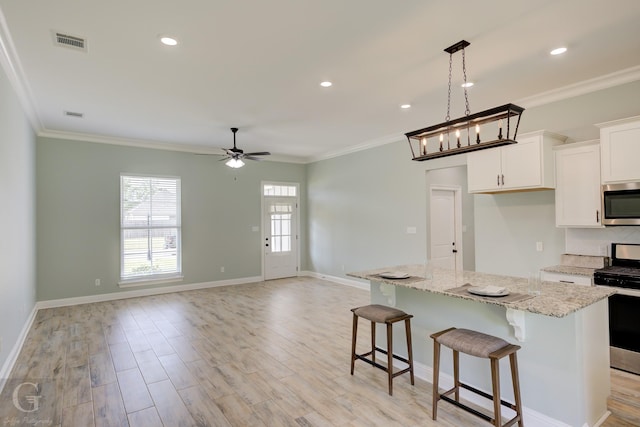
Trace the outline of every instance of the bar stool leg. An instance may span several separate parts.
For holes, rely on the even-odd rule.
[[[454,396],[456,401],[459,401],[460,390],[459,369],[459,352],[455,350],[453,350],[453,363],[454,383],[455,391]]]
[[[392,323],[387,323],[387,367],[388,375],[389,395],[392,395],[393,366],[393,348],[392,333],[393,327]]]
[[[432,402],[432,419],[435,420],[437,419],[437,405],[440,398],[439,391],[439,373],[440,351],[440,345],[435,339],[434,341],[433,369],[433,379]]]
[[[410,368],[410,375],[411,385],[415,385],[414,380],[414,369],[413,364],[412,347],[411,332],[410,319],[405,319],[405,327],[407,346],[409,366]]]
[[[495,427],[502,427],[501,416],[501,406],[500,387],[499,364],[499,359],[491,358],[490,361],[491,365],[491,369],[493,389],[494,423]]]
[[[351,366],[351,375],[355,374],[354,373],[354,369],[356,357],[356,349],[357,331],[358,321],[358,317],[354,312],[353,316],[352,337],[352,345]]]
[[[376,324],[375,322],[371,322],[371,345],[372,351],[371,355],[373,363],[375,364],[376,358],[376,347],[375,349],[376,343]]]
[[[519,427],[524,427],[522,416],[522,408],[519,381],[518,368],[516,351],[510,354],[510,361],[512,380],[513,387],[514,393],[514,397],[517,415],[520,417],[518,421]]]

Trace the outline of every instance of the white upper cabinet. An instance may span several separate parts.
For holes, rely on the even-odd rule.
[[[518,143],[501,147],[468,153],[467,158],[468,183],[469,193],[493,193],[509,191],[521,191],[539,189],[551,189],[555,187],[553,146],[560,144],[564,141],[565,137],[545,131],[539,131],[521,135],[518,139]]]
[[[599,124],[600,129],[601,153],[601,173],[602,183],[618,183],[640,181],[640,116],[637,117]]]
[[[601,227],[600,168],[600,147],[597,140],[556,147],[555,155],[556,177],[555,203],[556,209],[556,226],[561,227],[579,227],[584,228]]]

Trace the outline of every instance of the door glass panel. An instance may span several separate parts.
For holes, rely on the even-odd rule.
[[[288,203],[275,203],[270,206],[271,230],[271,252],[287,252],[291,251],[291,237],[292,205]]]

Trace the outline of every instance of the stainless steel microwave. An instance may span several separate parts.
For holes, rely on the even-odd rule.
[[[634,183],[612,184],[602,185],[602,225],[640,225],[640,182]]]

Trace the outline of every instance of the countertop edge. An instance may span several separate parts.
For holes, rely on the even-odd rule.
[[[456,298],[500,306],[511,309],[557,318],[562,318],[599,302],[616,293],[615,289],[606,289],[565,283],[549,282],[543,282],[543,291],[541,296],[536,296],[528,300],[515,302],[503,302],[498,299],[489,299],[472,295],[462,295],[446,291],[465,284],[461,282],[448,283],[445,289],[433,287],[432,279],[419,281],[406,282],[401,279],[391,279],[380,277],[380,273],[386,271],[398,271],[407,270],[411,266],[397,266],[359,272],[351,272],[346,275],[370,281],[408,288]],[[526,279],[515,277],[473,272],[460,272],[463,277],[465,273],[473,278],[485,277],[489,280],[499,277],[502,281],[512,281],[515,285],[511,290],[515,292],[526,293]],[[551,290],[555,290],[564,286],[566,291],[560,294],[570,296],[574,294],[581,296],[582,300],[573,300],[569,297],[565,298],[554,298],[551,294]],[[547,288],[547,293],[543,292]]]

